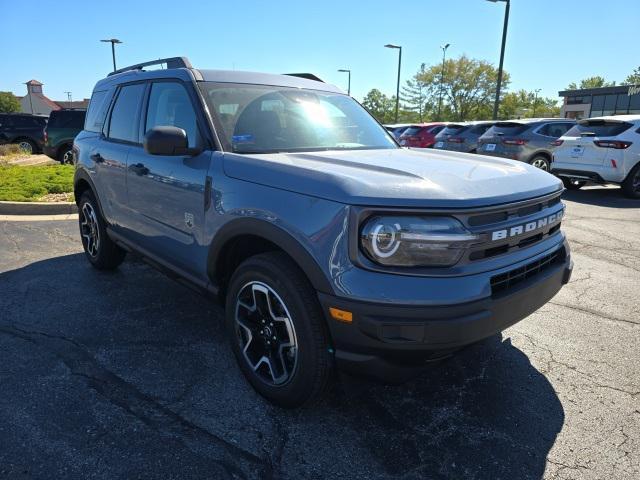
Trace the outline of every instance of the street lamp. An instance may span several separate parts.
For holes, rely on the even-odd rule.
[[[440,47],[443,51],[442,69],[440,83],[439,103],[438,108],[438,114],[437,116],[439,121],[441,118],[441,113],[442,101],[443,89],[445,70],[445,62],[446,50],[449,48],[450,44],[448,43]]]
[[[401,67],[402,47],[397,45],[391,44],[387,44],[383,47],[394,49],[398,49],[399,53],[398,62],[397,85],[396,101],[395,112],[395,123],[398,123],[399,98],[400,79]]]
[[[505,47],[508,23],[510,7],[510,0],[486,0],[495,3],[501,1],[506,3],[503,29],[501,49],[497,83],[496,94],[493,112],[493,120],[497,120],[500,97],[500,93],[502,80],[503,70],[503,64]]]
[[[338,72],[347,73],[348,73],[348,94],[350,97],[350,93],[351,75],[351,70],[349,69],[339,69]]]
[[[537,89],[535,90],[534,91],[534,97],[533,110],[533,114],[532,115],[534,119],[536,116],[537,100],[538,94],[541,90],[542,89]]]
[[[112,39],[106,39],[100,40],[101,42],[110,43],[111,43],[112,53],[113,67],[113,71],[116,71],[115,49],[115,44],[119,44],[124,43],[118,39],[114,38],[110,38]]]

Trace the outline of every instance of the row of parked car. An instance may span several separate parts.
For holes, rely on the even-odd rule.
[[[84,109],[64,109],[54,111],[48,116],[14,113],[0,113],[0,144],[17,144],[27,153],[44,153],[48,156],[62,163],[73,163],[72,151],[73,139],[83,128],[86,113]]]
[[[391,125],[385,126],[403,146],[414,148],[430,148],[495,156],[526,162],[560,177],[568,189],[578,189],[589,183],[602,184],[612,183],[620,185],[627,196],[640,199],[640,115],[623,115],[593,118],[577,121],[569,119],[555,118],[450,123],[434,122],[415,125]]]

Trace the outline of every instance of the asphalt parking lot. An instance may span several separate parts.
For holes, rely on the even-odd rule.
[[[344,377],[319,405],[288,412],[268,405],[251,390],[236,367],[220,321],[222,309],[134,259],[112,274],[96,272],[83,258],[75,221],[0,221],[0,478],[127,478],[314,478],[640,479],[640,202],[624,199],[617,188],[594,187],[565,195],[568,207],[564,227],[572,245],[575,268],[572,281],[552,302],[516,326],[443,362],[404,386],[386,386]]]

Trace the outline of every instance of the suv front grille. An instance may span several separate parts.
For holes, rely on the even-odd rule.
[[[491,278],[492,295],[499,293],[505,292],[515,285],[527,279],[531,278],[557,264],[564,262],[565,258],[565,250],[562,248],[558,250],[524,266],[512,270],[495,276]]]

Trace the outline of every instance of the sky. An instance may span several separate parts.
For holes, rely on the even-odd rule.
[[[482,0],[421,0],[403,1],[326,0],[319,2],[279,0],[207,1],[90,1],[0,0],[0,90],[25,95],[25,82],[34,78],[44,83],[44,93],[54,100],[66,100],[70,90],[74,100],[89,97],[94,84],[112,69],[111,47],[99,39],[116,37],[125,43],[116,46],[116,60],[119,67],[163,57],[187,56],[195,68],[244,70],[276,73],[310,72],[331,83],[347,89],[347,74],[336,72],[342,68],[352,70],[352,95],[360,100],[372,88],[395,95],[398,51],[382,47],[388,43],[403,45],[401,84],[417,72],[421,63],[438,64],[442,61],[441,45],[450,43],[447,58],[465,55],[498,64],[505,3]],[[554,97],[572,81],[595,75],[620,82],[640,64],[637,53],[640,0],[512,0],[504,66],[511,76],[510,90],[541,88],[541,96]]]

